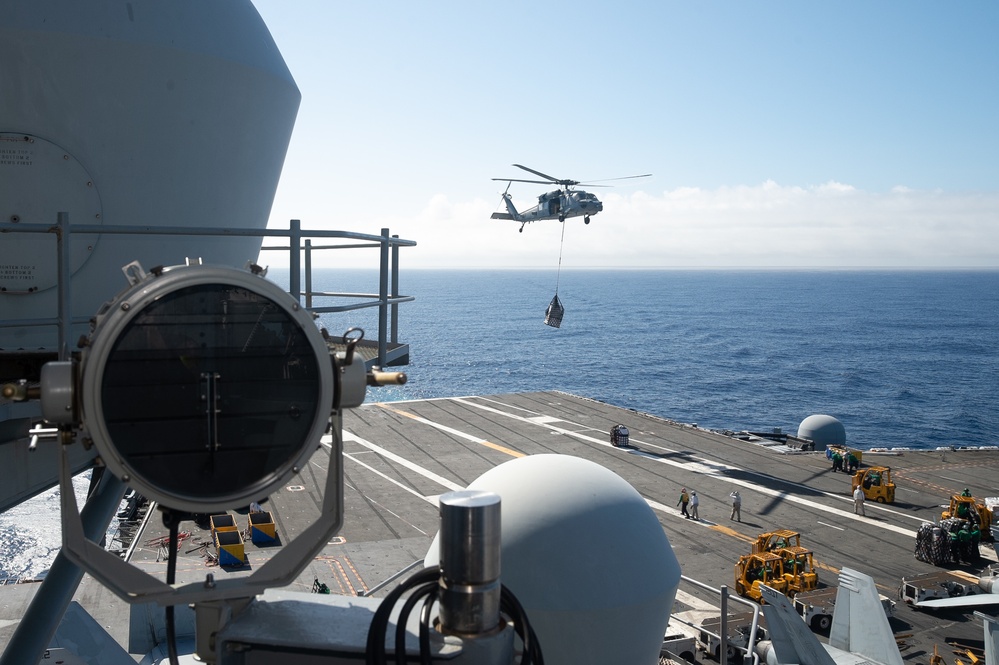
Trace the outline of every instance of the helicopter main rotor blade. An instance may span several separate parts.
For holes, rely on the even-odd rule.
[[[519,164],[513,164],[513,166],[517,167],[529,172],[533,173],[538,176],[545,178],[549,181],[553,183],[559,183],[559,180],[548,175],[527,167]]]
[[[491,178],[495,181],[518,182],[549,185],[556,184],[548,181],[532,180],[517,179],[501,178]]]
[[[555,184],[567,189],[571,188],[578,185],[608,187],[612,185],[601,185],[596,183],[640,178],[651,177],[652,174],[645,174],[588,181],[584,182],[568,179],[558,179],[520,164],[513,164],[513,166],[529,172],[548,180],[545,181],[520,179],[500,178],[492,178],[496,180],[511,182],[521,182],[535,184]]]
[[[571,187],[580,184],[579,181],[568,179],[557,179],[548,175],[522,165],[517,164],[513,164],[514,166],[548,179],[552,183],[556,184],[563,187]]]
[[[601,179],[597,180],[583,182],[578,184],[586,185],[590,185],[594,183],[612,181],[638,178],[651,177],[653,174],[644,174],[640,175],[636,175],[614,178]]]

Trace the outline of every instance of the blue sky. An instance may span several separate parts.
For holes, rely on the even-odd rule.
[[[420,245],[403,253],[403,267],[555,267],[562,228],[557,222],[538,222],[517,233],[518,224],[488,219],[501,206],[499,177],[532,177],[510,166],[517,162],[557,177],[588,181],[651,172],[653,177],[593,190],[606,204],[588,227],[572,218],[565,229],[564,267],[861,267],[999,267],[999,4],[992,2],[629,2],[383,3],[343,3],[324,0],[254,0],[302,92],[302,104],[271,217],[271,227],[299,217],[305,226],[377,233],[382,226]],[[515,183],[510,190],[519,208],[533,205],[544,186]]]

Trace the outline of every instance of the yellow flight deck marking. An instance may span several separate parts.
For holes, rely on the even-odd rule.
[[[477,442],[485,446],[506,454],[516,458],[527,456],[525,454],[485,440]]]
[[[384,409],[449,433],[453,435],[479,444],[516,458],[524,457],[526,454],[489,441],[484,439],[467,434],[460,431],[415,415],[409,412],[404,411],[391,407],[386,403],[375,404]]]
[[[726,535],[751,543],[755,542],[755,538],[739,532],[729,527],[718,524],[712,524],[709,528]]]
[[[340,588],[341,595],[359,596],[358,591],[344,566],[345,562],[359,584],[362,592],[366,592],[368,588],[349,558],[345,556],[339,557],[324,555],[316,556],[316,561],[325,561],[334,580]]]
[[[838,575],[840,573],[840,569],[830,565],[823,563],[819,561],[814,561],[814,567],[831,572]]]

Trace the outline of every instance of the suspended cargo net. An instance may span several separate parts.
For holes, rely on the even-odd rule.
[[[559,328],[564,314],[564,309],[556,293],[549,305],[546,311],[544,323],[549,326],[556,328]]]

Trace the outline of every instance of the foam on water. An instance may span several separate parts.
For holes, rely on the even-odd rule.
[[[0,580],[29,580],[43,576],[61,547],[60,494],[58,488],[43,493],[5,512],[0,515]],[[90,473],[86,472],[75,477],[73,483],[78,506],[82,506],[86,499]]]

